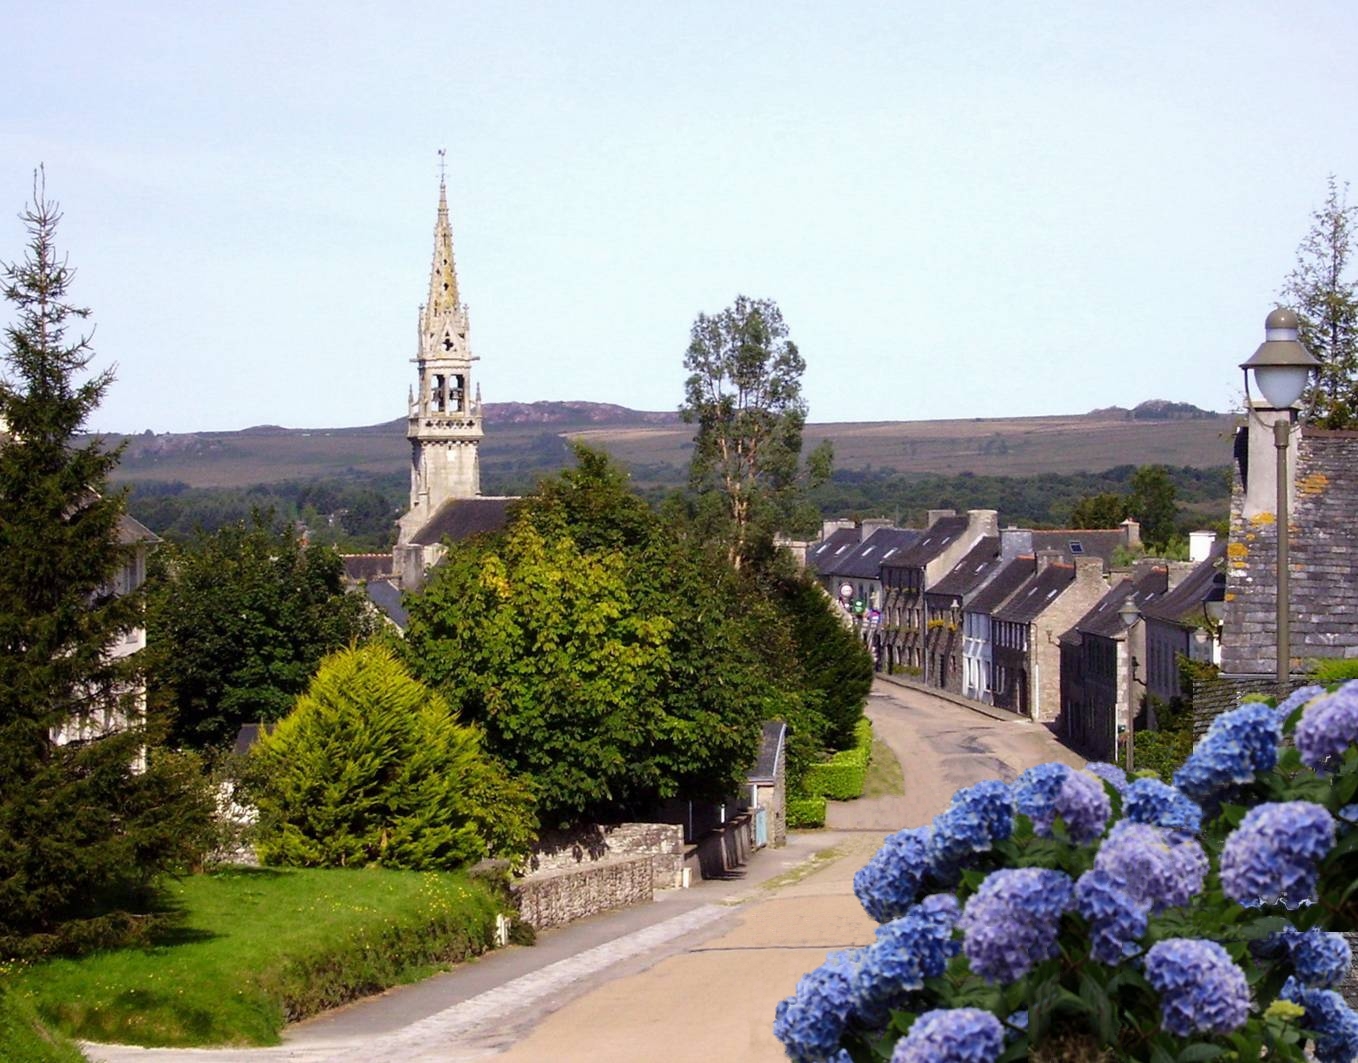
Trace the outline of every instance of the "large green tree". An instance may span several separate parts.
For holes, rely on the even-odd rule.
[[[1301,341],[1321,363],[1313,388],[1317,421],[1325,427],[1343,429],[1358,427],[1358,278],[1352,270],[1354,231],[1358,221],[1358,207],[1347,204],[1348,183],[1341,186],[1333,175],[1329,176],[1326,202],[1312,213],[1312,226],[1298,247],[1296,264],[1284,283],[1279,296],[1298,314]]]
[[[3,265],[3,292],[15,315],[4,334],[0,419],[8,431],[0,440],[0,695],[0,953],[98,943],[128,924],[125,907],[158,873],[194,856],[206,818],[206,800],[180,761],[162,754],[137,701],[139,654],[115,657],[108,651],[142,621],[140,596],[113,592],[130,554],[118,537],[123,497],[107,492],[107,479],[118,458],[96,440],[77,446],[75,440],[112,381],[111,371],[89,373],[92,351],[79,326],[89,313],[67,299],[72,273],[54,243],[60,212],[37,180],[33,202],[21,216],[30,237],[25,258]],[[86,741],[63,743],[56,739],[75,720]]]
[[[1129,511],[1140,523],[1142,536],[1147,543],[1157,547],[1165,547],[1175,535],[1177,514],[1177,491],[1167,469],[1160,465],[1140,466],[1130,479]]]
[[[466,720],[485,726],[491,750],[514,772],[532,779],[543,824],[555,826],[584,818],[604,816],[658,791],[664,778],[652,752],[667,722],[656,693],[673,624],[664,617],[641,613],[633,597],[626,559],[620,551],[582,552],[568,535],[545,538],[529,522],[519,521],[502,542],[471,543],[454,550],[434,572],[423,593],[411,602],[405,652],[415,674],[441,691]]]
[[[774,301],[739,296],[731,306],[715,315],[699,314],[694,322],[683,367],[689,372],[680,413],[686,422],[697,425],[690,469],[691,485],[700,491],[717,491],[722,498],[729,558],[733,567],[740,569],[775,530],[806,520],[809,512],[802,504],[801,449],[807,407],[800,388],[805,363]],[[828,476],[833,452],[828,441],[819,446],[808,461],[808,479],[816,483]]]
[[[371,622],[362,597],[344,593],[341,560],[332,548],[304,544],[290,524],[274,529],[265,515],[256,514],[251,522],[228,525],[211,534],[201,533],[181,547],[165,546],[157,559],[149,596],[148,631],[152,699],[173,712],[173,741],[195,748],[208,749],[228,745],[244,722],[280,720],[303,691],[323,656],[368,633]]]
[[[340,651],[325,660],[291,713],[252,750],[253,772],[261,779],[256,797],[260,815],[257,846],[265,863],[307,866],[383,866],[420,870],[446,869],[467,865],[487,855],[524,856],[534,836],[529,791],[483,751],[480,731],[460,723],[444,699],[408,674],[389,648],[372,644]]]

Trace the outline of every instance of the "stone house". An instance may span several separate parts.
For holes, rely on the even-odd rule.
[[[993,704],[994,654],[992,628],[992,615],[1032,578],[1036,571],[1036,558],[1030,554],[1005,561],[994,575],[963,607],[963,648],[962,653],[963,695],[987,704]]]
[[[1125,726],[1129,685],[1139,713],[1146,682],[1145,673],[1137,675],[1145,660],[1145,625],[1137,623],[1128,634],[1119,612],[1129,596],[1143,612],[1169,592],[1169,569],[1163,565],[1143,565],[1130,577],[1118,580],[1091,609],[1060,637],[1061,697],[1061,729],[1069,743],[1097,759],[1112,760],[1116,754],[1116,736]]]
[[[925,592],[925,664],[924,679],[929,685],[961,695],[964,689],[963,646],[963,607],[1000,568],[1003,562],[1000,546],[1000,536],[985,536],[977,542],[964,558],[936,584]]]
[[[882,581],[884,592],[883,627],[884,666],[890,670],[899,667],[923,673],[926,664],[927,640],[925,592],[945,577],[968,553],[981,538],[998,535],[998,516],[995,510],[972,510],[960,517],[952,510],[934,510],[929,512],[927,527],[917,541],[882,564]]]
[[[1107,593],[1102,561],[1096,557],[1077,557],[1072,564],[1062,561],[1059,554],[1045,552],[1036,557],[1036,574],[992,614],[993,668],[993,703],[1039,722],[1056,723],[1060,713],[1060,636]]]
[[[1358,658],[1358,538],[1353,533],[1354,512],[1358,512],[1358,432],[1321,430],[1307,426],[1294,429],[1288,451],[1290,615],[1290,673],[1301,672],[1313,658]],[[1256,408],[1236,433],[1221,654],[1222,674],[1244,680],[1275,675],[1277,659],[1276,620],[1276,463],[1272,423],[1290,412]]]
[[[1226,576],[1224,568],[1226,544],[1209,542],[1216,537],[1206,533],[1209,540],[1199,554],[1205,554],[1167,594],[1144,607],[1145,647],[1145,693],[1167,704],[1182,696],[1182,685],[1179,670],[1179,657],[1208,664],[1216,663],[1216,624],[1210,612],[1224,602]]]

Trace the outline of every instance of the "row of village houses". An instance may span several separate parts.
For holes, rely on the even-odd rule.
[[[1142,707],[1180,696],[1179,657],[1219,663],[1218,620],[1225,593],[1224,547],[1211,532],[1192,533],[1189,562],[1143,558],[1122,569],[1114,568],[1114,552],[1134,553],[1140,545],[1139,525],[1130,519],[1117,528],[1096,530],[1037,530],[1000,526],[995,510],[931,511],[924,529],[899,528],[884,520],[826,522],[821,539],[807,548],[805,561],[829,594],[839,602],[873,654],[879,670],[916,676],[927,685],[1054,725],[1068,742],[1092,756],[1112,758],[1119,726],[1125,723],[1130,683],[1140,728],[1155,723]],[[1119,613],[1130,597],[1140,615],[1129,631]]]

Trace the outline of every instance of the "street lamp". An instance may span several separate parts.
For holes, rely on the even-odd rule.
[[[1142,614],[1133,597],[1129,594],[1117,612],[1127,632],[1127,649],[1129,665],[1128,682],[1126,736],[1126,771],[1130,776],[1134,767],[1134,729],[1135,713],[1134,702],[1135,658],[1132,653],[1131,630],[1140,621]]]
[[[1249,395],[1249,375],[1253,371],[1256,383],[1270,409],[1286,412],[1272,425],[1277,458],[1276,489],[1277,565],[1276,626],[1277,633],[1276,680],[1280,690],[1288,684],[1290,671],[1289,572],[1289,547],[1288,506],[1289,484],[1287,456],[1292,428],[1293,408],[1303,394],[1310,376],[1322,364],[1299,342],[1298,319],[1292,311],[1278,307],[1267,316],[1265,324],[1265,341],[1248,361],[1241,364],[1245,379],[1247,413],[1262,424]]]

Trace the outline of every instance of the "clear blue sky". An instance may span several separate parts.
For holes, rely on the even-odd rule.
[[[1067,413],[1161,396],[1224,410],[1240,393],[1238,363],[1250,355],[1330,172],[1357,179],[1358,5],[1221,3],[438,3],[0,3],[6,99],[0,118],[0,258],[22,252],[18,213],[40,160],[66,213],[60,240],[79,271],[75,297],[94,309],[100,364],[117,363],[118,379],[93,425],[116,431],[233,429],[267,422],[307,428],[375,423],[402,415],[429,264],[437,187],[436,149],[446,145],[458,268],[486,400],[583,399],[665,410],[679,403],[689,324],[743,293],[776,298],[806,359],[811,419],[836,421]]]

